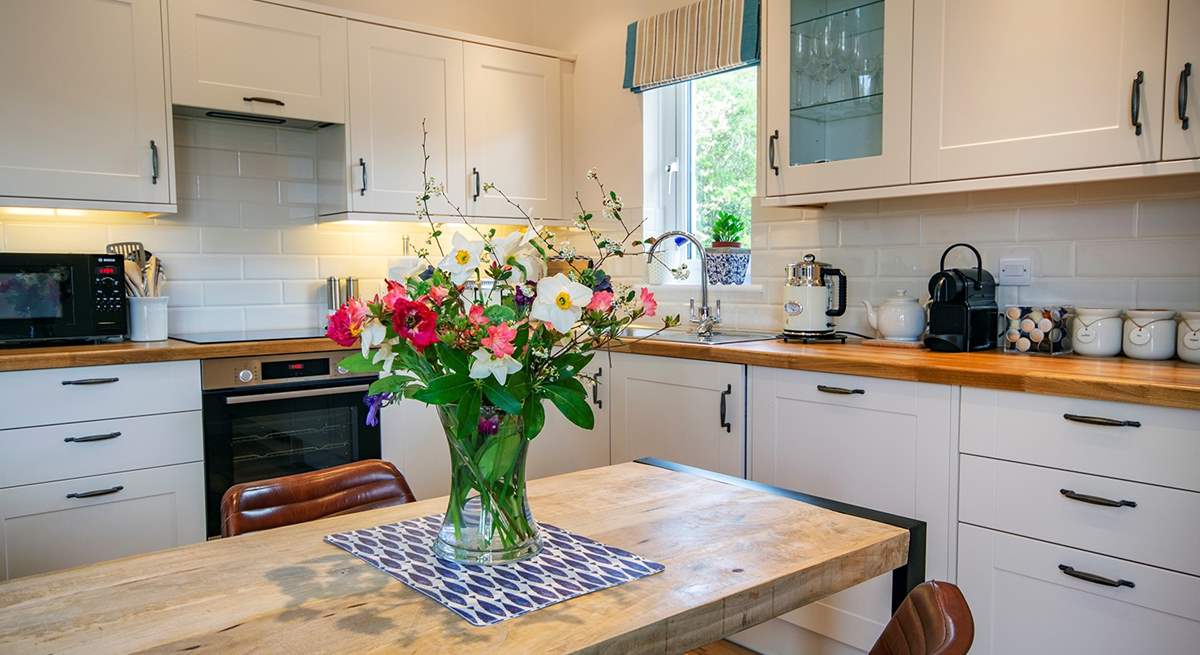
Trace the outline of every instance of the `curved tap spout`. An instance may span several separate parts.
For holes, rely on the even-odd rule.
[[[652,261],[653,256],[660,245],[677,237],[681,237],[693,243],[699,250],[701,259],[701,304],[699,317],[693,316],[692,322],[701,324],[701,330],[711,333],[713,325],[720,322],[719,310],[715,315],[711,312],[708,300],[707,253],[702,242],[697,237],[690,233],[676,230],[667,232],[659,236],[647,252],[648,261]]]

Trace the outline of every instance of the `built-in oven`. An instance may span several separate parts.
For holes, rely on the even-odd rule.
[[[380,427],[367,425],[365,395],[374,376],[349,374],[337,365],[345,351],[205,360],[202,364],[203,409],[205,453],[207,531],[210,537],[220,535],[220,505],[222,496],[231,485],[317,470],[380,456]]]
[[[63,340],[121,340],[127,332],[127,315],[123,255],[101,254],[0,253],[0,344]]]

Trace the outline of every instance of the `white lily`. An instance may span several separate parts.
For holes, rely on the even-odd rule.
[[[452,239],[451,249],[439,263],[439,268],[450,274],[452,280],[456,285],[460,285],[467,281],[480,265],[480,257],[484,247],[484,242],[469,240],[460,233],[455,233]]]
[[[551,277],[540,280],[537,284],[537,294],[530,314],[531,318],[550,323],[557,332],[567,333],[579,319],[584,308],[591,301],[593,293],[591,289],[568,278],[561,272]]]
[[[525,231],[515,231],[505,236],[492,240],[492,244],[493,255],[496,262],[502,265],[506,265],[510,257],[515,257],[521,248],[528,242],[524,240]]]
[[[500,358],[494,357],[492,353],[485,349],[481,348],[472,353],[474,360],[471,364],[469,377],[473,379],[485,379],[490,376],[494,376],[501,385],[505,384],[508,375],[516,373],[522,369],[522,364],[511,356],[505,356]]]
[[[376,319],[372,318],[363,328],[359,336],[362,356],[367,359],[371,348],[382,344],[386,338],[386,326]]]

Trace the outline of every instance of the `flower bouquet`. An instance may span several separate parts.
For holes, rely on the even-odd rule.
[[[614,283],[602,267],[605,262],[643,244],[632,237],[640,225],[626,226],[619,195],[605,187],[593,170],[587,174],[601,195],[604,216],[616,222],[624,236],[613,238],[592,227],[593,216],[576,196],[580,211],[574,226],[588,233],[599,254],[593,266],[541,278],[550,257],[572,260],[575,249],[538,226],[533,218],[492,184],[484,184],[485,191],[498,193],[524,216],[528,227],[499,237],[495,229],[482,230],[471,223],[426,173],[424,195],[418,199],[418,214],[430,227],[424,246],[417,251],[422,263],[402,280],[387,280],[386,292],[367,302],[352,299],[331,316],[326,335],[343,347],[359,343],[362,349],[341,362],[348,371],[379,373],[367,394],[368,421],[377,423],[379,408],[408,398],[437,406],[451,454],[451,489],[446,515],[435,546],[438,557],[463,562],[486,564],[514,561],[536,553],[542,545],[525,494],[525,458],[530,443],[543,429],[548,404],[579,428],[592,429],[594,419],[582,380],[595,382],[582,373],[597,351],[618,338],[622,330],[638,319],[656,316],[657,304],[651,291]],[[447,248],[442,242],[443,226],[433,221],[427,204],[436,197],[451,206],[471,236],[455,232]],[[679,324],[678,315],[662,319],[663,329]]]

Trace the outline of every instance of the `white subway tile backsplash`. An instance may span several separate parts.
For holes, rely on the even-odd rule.
[[[316,215],[316,207],[312,205],[285,205],[270,203],[261,203],[241,202],[239,206],[242,227],[251,228],[311,226],[315,223]]]
[[[245,279],[315,279],[318,274],[317,260],[316,256],[291,255],[253,255],[245,258],[243,267]]]
[[[244,309],[246,330],[266,330],[289,329],[299,326],[310,327],[317,327],[322,325],[327,315],[326,309],[322,305],[313,304],[309,305],[282,305],[266,307],[248,307]]]
[[[178,204],[179,213],[172,215],[161,215],[158,220],[162,223],[169,224],[199,226],[240,226],[242,222],[238,202],[215,200],[181,199]]]
[[[919,216],[894,216],[884,217],[854,219],[844,218],[840,220],[840,244],[849,246],[866,245],[883,245],[916,244],[921,241],[921,222]]]
[[[315,159],[310,156],[291,156],[257,153],[242,153],[236,158],[240,165],[233,174],[244,177],[265,178],[276,180],[310,180],[315,178]],[[230,173],[219,173],[226,175]]]
[[[41,223],[10,223],[5,226],[4,239],[4,249],[10,252],[55,252],[78,253],[102,253],[109,242],[108,227],[104,225],[86,224],[64,224],[52,221]]]
[[[1200,236],[1200,196],[1192,197],[1143,200],[1139,202],[1138,215],[1138,237],[1185,236]]]
[[[238,153],[233,151],[180,146],[175,149],[176,170],[178,174],[234,176],[239,175]]]
[[[224,121],[178,118],[174,121],[176,146],[190,146],[204,148],[271,153],[276,152],[276,141],[277,133],[283,131],[273,127],[241,124]]]
[[[280,201],[280,182],[276,180],[219,176],[199,176],[199,198],[232,201],[273,203]]]
[[[1025,207],[1049,205],[1067,205],[1075,203],[1078,198],[1078,191],[1075,185],[1049,185],[1045,186],[988,190],[968,193],[968,203],[970,208]]]
[[[948,243],[966,241],[973,243],[1015,241],[1017,237],[1017,211],[1013,209],[1003,210],[926,214],[921,217],[921,234],[923,243]]]
[[[1051,240],[1129,238],[1134,236],[1135,203],[1108,203],[1063,207],[1044,207],[1022,208],[1019,214],[1019,239],[1023,241]]]
[[[1066,304],[1078,306],[1128,308],[1134,306],[1135,292],[1135,281],[1130,279],[1058,278],[1041,278],[1033,281],[1032,285],[1019,287],[1019,300],[1021,304]]]
[[[351,234],[335,232],[315,226],[306,227],[282,231],[282,249],[283,253],[304,254],[351,254],[354,250]]]
[[[302,155],[313,157],[317,154],[317,141],[316,134],[310,131],[280,129],[277,134],[277,152],[281,154]]]
[[[219,305],[236,306],[272,304],[279,304],[282,300],[282,284],[278,281],[239,281],[217,281],[204,283],[204,305],[209,306]]]
[[[1136,280],[1136,306],[1144,308],[1170,308],[1187,311],[1200,311],[1200,280],[1193,278],[1146,278]]]
[[[211,280],[242,279],[242,257],[230,255],[177,254],[163,260],[168,268],[168,279],[172,281],[183,280]]]
[[[280,253],[280,233],[276,230],[267,230],[220,228],[214,227],[205,229],[202,236],[202,247],[204,252],[213,253],[238,253],[255,254]]]
[[[206,332],[233,331],[245,329],[244,310],[239,307],[168,307],[168,329],[172,332]]]
[[[1036,277],[1069,277],[1075,274],[1074,247],[1073,242],[1053,243],[1005,244],[986,245],[981,250],[985,268],[994,274],[998,273],[1000,258],[1029,258],[1031,262],[1031,276]]]
[[[326,302],[325,294],[326,284],[325,280],[283,280],[283,304],[317,304]]]
[[[1180,276],[1200,278],[1200,239],[1157,239],[1151,240],[1100,242],[1082,242],[1076,245],[1077,266],[1075,275],[1091,277],[1124,277],[1128,276],[1145,277],[1171,277]]]
[[[204,302],[204,282],[196,281],[167,281],[161,290],[162,294],[169,298],[168,307],[181,307],[202,306]]]
[[[200,229],[196,227],[186,227],[170,225],[156,224],[152,225],[112,225],[109,229],[109,240],[113,242],[128,241],[142,242],[146,249],[158,255],[169,253],[192,253],[200,251]]]
[[[319,276],[323,278],[330,276],[344,277],[349,276],[368,278],[381,278],[387,276],[388,266],[387,258],[374,256],[320,256],[319,261]]]
[[[308,204],[315,205],[318,200],[318,185],[314,182],[282,182],[280,185],[280,201],[285,203],[300,204]]]

